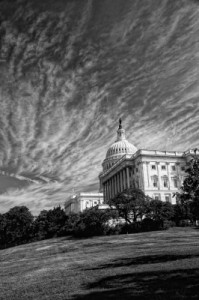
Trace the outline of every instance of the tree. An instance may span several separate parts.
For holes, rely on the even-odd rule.
[[[24,206],[16,206],[11,209],[6,213],[4,214],[3,221],[4,225],[3,231],[4,229],[5,243],[7,245],[15,245],[23,243],[29,241],[31,238],[31,233],[33,221],[33,217],[28,208]]]
[[[34,224],[34,228],[35,236],[40,239],[50,238],[53,237],[63,235],[63,229],[65,225],[67,218],[63,209],[59,206],[57,207],[52,209],[48,211],[46,210],[41,211],[39,215],[35,220]]]
[[[163,202],[160,200],[151,200],[149,206],[149,211],[147,215],[147,217],[148,217],[153,220],[158,222],[163,223],[163,221],[167,220],[171,220],[174,215],[174,209],[171,203],[167,202]]]
[[[109,202],[110,205],[115,207],[117,210],[119,214],[119,216],[125,219],[127,223],[137,222],[138,218],[142,220],[143,216],[148,212],[149,207],[149,203],[150,197],[145,195],[143,191],[139,189],[131,188],[129,188],[124,191],[117,196]]]
[[[5,216],[4,214],[0,214],[0,248],[2,248],[6,247],[6,221]]]
[[[191,211],[195,217],[195,219],[199,219],[199,159],[196,155],[196,151],[195,149],[195,154],[188,163],[186,170],[187,175],[185,179],[181,188],[181,192],[180,193],[176,193],[176,196],[181,204],[189,204],[190,206]]]
[[[80,214],[78,213],[70,213],[67,217],[67,219],[63,228],[64,234],[65,235],[73,235],[74,231],[75,231],[76,225],[79,222],[80,218]]]
[[[49,227],[48,231],[50,236],[59,236],[63,235],[63,228],[67,219],[66,215],[63,209],[59,206],[55,208],[52,208],[54,209],[48,211]]]
[[[188,220],[190,222],[194,221],[193,220],[193,213],[192,215],[191,210],[190,203],[176,203],[178,204],[174,205],[174,215],[173,219],[177,226],[179,226],[182,222],[183,221]]]
[[[97,206],[92,208],[91,208],[84,211],[78,214],[78,218],[76,218],[76,222],[73,226],[73,234],[80,237],[86,237],[93,236],[104,235],[111,232],[112,227],[110,227],[109,220],[117,218],[117,215],[115,211],[109,210],[100,210]]]

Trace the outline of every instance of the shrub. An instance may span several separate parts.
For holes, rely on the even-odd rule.
[[[91,208],[84,211],[79,214],[79,217],[73,227],[73,234],[78,237],[88,237],[102,235],[110,234],[112,232],[117,232],[117,229],[114,229],[114,226],[109,225],[109,221],[111,218],[115,218],[116,216],[115,212],[110,210],[99,210],[98,207],[93,207],[95,208]]]

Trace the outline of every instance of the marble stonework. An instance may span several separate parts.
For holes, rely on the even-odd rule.
[[[185,152],[175,151],[143,150],[139,150],[133,145],[126,140],[125,131],[122,127],[120,122],[117,132],[117,139],[115,143],[111,145],[107,152],[106,157],[102,164],[103,170],[99,175],[100,185],[100,190],[103,191],[105,203],[127,188],[133,187],[142,189],[146,194],[155,199],[171,202],[172,204],[176,204],[176,198],[174,195],[180,188],[186,175],[185,170],[186,163],[195,153],[194,150],[189,150]],[[198,150],[196,154],[199,154]]]

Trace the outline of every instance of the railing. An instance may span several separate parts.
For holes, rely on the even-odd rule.
[[[199,149],[191,149],[189,150],[188,150],[184,152],[185,156],[190,155],[188,154],[192,155],[196,155],[194,154],[199,155]]]
[[[136,153],[132,155],[128,154],[124,154],[116,163],[107,170],[99,174],[99,177],[104,176],[114,169],[117,166],[122,162],[127,159],[131,159],[135,158],[140,155],[145,155],[168,156],[174,156],[181,157],[186,154],[193,153],[194,155],[194,150],[189,150],[185,152],[177,151],[167,151],[151,150],[147,150],[141,149],[136,152]],[[199,154],[199,151],[196,153]]]

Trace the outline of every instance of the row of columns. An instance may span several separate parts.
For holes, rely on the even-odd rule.
[[[130,188],[130,183],[129,168],[127,167],[115,174],[113,176],[103,183],[103,189],[105,203],[112,199],[125,189]]]

